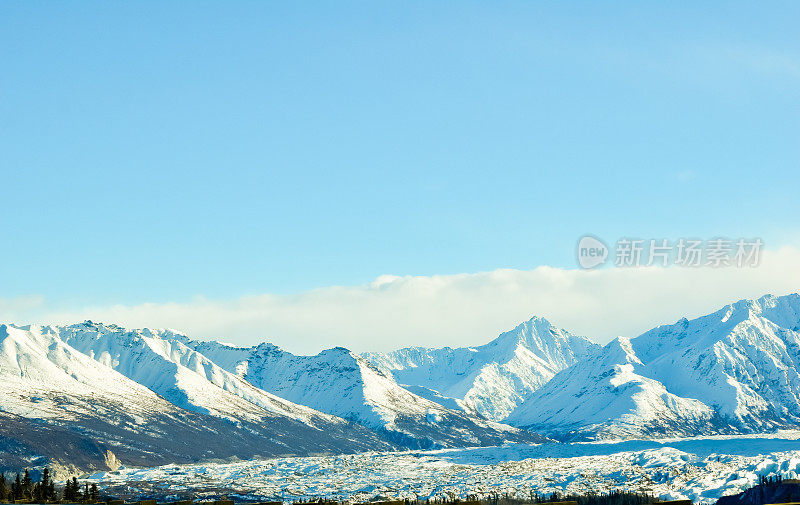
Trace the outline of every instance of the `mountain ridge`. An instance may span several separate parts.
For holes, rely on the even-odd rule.
[[[540,437],[454,409],[450,409],[401,387],[393,378],[362,357],[342,347],[330,348],[311,356],[294,355],[272,344],[263,343],[248,349],[227,346],[216,343],[198,342],[192,346],[221,364],[227,369],[236,371],[249,382],[276,395],[361,424],[385,434],[391,439],[404,440],[417,440],[421,447],[469,445],[483,445],[508,441],[542,441]]]
[[[79,466],[82,470],[113,469],[110,465],[124,464],[137,466],[216,459],[355,452],[381,447],[386,450],[398,447],[371,431],[339,418],[297,406],[298,415],[292,416],[278,409],[269,411],[243,400],[235,405],[245,407],[246,413],[230,412],[212,415],[199,409],[184,409],[148,388],[103,363],[104,357],[86,355],[63,341],[55,327],[5,325],[0,325],[0,426],[9,427],[0,434],[0,468],[14,469],[14,465],[37,457],[55,466]],[[289,407],[290,403],[282,399],[280,404]]]

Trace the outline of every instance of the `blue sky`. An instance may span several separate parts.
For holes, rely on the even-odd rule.
[[[50,306],[183,302],[199,295],[220,299],[267,293],[297,293],[324,286],[365,284],[383,274],[424,276],[552,266],[574,269],[576,240],[586,231],[613,240],[620,236],[663,237],[762,236],[768,248],[797,243],[797,194],[800,182],[800,40],[797,36],[798,2],[709,2],[698,5],[645,2],[444,2],[3,2],[0,6],[0,229],[5,240],[0,253],[0,298],[42,296]]]

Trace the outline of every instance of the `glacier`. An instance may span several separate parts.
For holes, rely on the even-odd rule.
[[[325,498],[356,503],[390,499],[465,499],[475,495],[486,499],[505,494],[524,500],[553,493],[598,493],[620,490],[643,492],[664,499],[689,499],[698,504],[714,504],[719,497],[737,493],[755,484],[761,475],[781,475],[788,480],[800,476],[800,431],[784,431],[768,436],[723,436],[582,443],[511,444],[495,447],[451,449],[430,451],[372,452],[355,455],[272,459],[216,464],[171,465],[149,468],[128,468],[88,475],[88,480],[119,496],[162,496],[166,499],[176,499],[187,496],[208,499],[223,495],[244,500],[277,500],[287,503],[316,498]]]

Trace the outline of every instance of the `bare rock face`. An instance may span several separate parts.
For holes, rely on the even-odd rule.
[[[115,454],[111,450],[106,450],[105,464],[109,470],[113,471],[118,469],[123,465],[117,458]]]

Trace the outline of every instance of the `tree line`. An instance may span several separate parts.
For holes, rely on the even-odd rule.
[[[0,502],[24,502],[47,503],[67,502],[76,503],[91,503],[99,500],[99,491],[96,484],[85,483],[81,486],[76,477],[66,480],[63,490],[60,494],[56,491],[55,482],[51,477],[49,469],[45,468],[42,472],[39,480],[35,481],[30,477],[30,472],[26,469],[23,474],[17,473],[15,478],[9,482],[4,474],[0,474]]]

